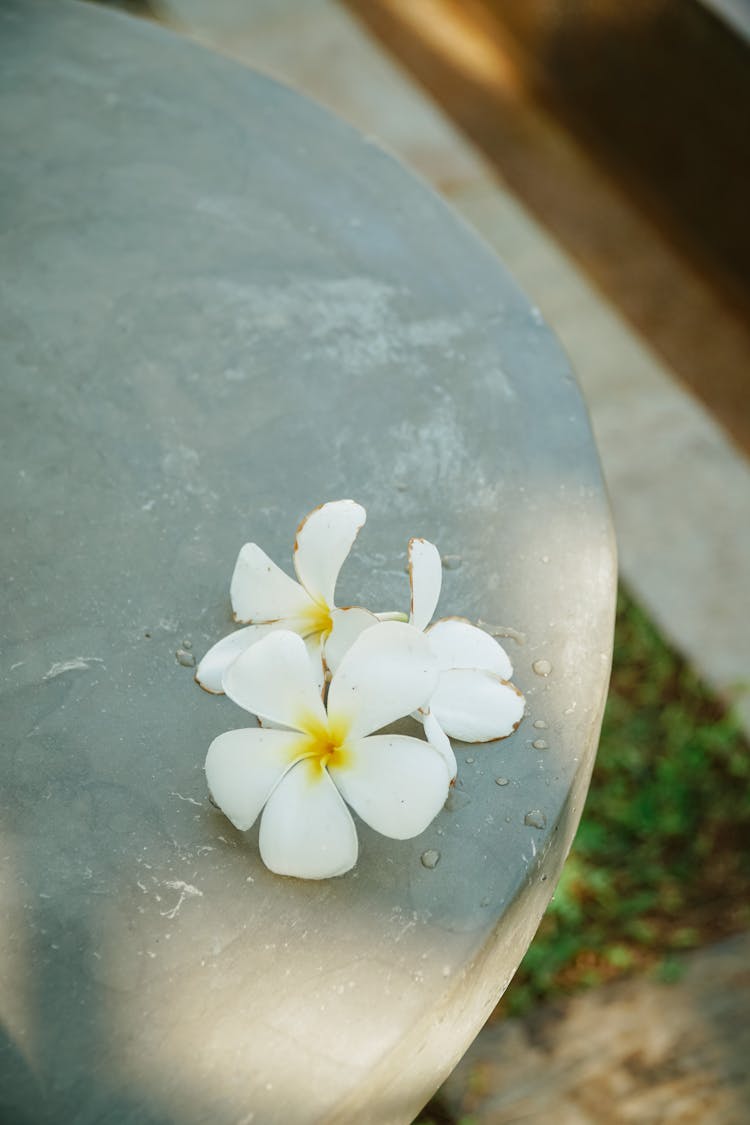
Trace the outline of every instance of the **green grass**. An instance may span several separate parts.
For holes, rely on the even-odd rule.
[[[595,770],[578,835],[545,919],[494,1017],[524,1014],[548,1000],[637,971],[651,971],[667,982],[679,978],[682,951],[710,943],[750,925],[750,749],[734,719],[664,641],[645,614],[621,590],[618,605],[612,678]],[[454,1125],[438,1094],[419,1117],[417,1125]]]
[[[711,943],[750,924],[750,750],[735,720],[665,642],[642,611],[623,592],[619,597],[612,680],[594,775],[579,832],[554,897],[538,933],[498,1011],[503,1014],[522,1014],[540,1001],[637,970],[649,969],[670,980],[680,971],[676,952]]]

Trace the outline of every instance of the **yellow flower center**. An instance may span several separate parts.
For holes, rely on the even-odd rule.
[[[304,635],[329,634],[332,628],[332,620],[330,608],[323,602],[315,602],[301,612]]]
[[[325,726],[313,717],[305,717],[297,724],[305,732],[302,738],[302,745],[297,751],[295,756],[299,756],[301,750],[310,781],[319,780],[326,768],[344,769],[352,763],[352,754],[346,743],[348,732],[344,725],[330,720]]]

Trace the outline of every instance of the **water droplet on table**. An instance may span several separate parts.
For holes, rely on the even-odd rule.
[[[467,764],[473,764],[475,760],[474,757],[469,756],[465,760]]]
[[[539,729],[548,729],[548,724],[545,720],[541,719],[536,719],[533,724],[534,728]]]
[[[540,738],[533,741],[532,745],[534,749],[540,750],[544,750],[548,749],[549,745],[545,739]]]
[[[176,651],[175,656],[178,663],[185,667],[195,667],[195,657],[191,652],[184,648],[181,648]]]
[[[461,567],[462,561],[462,556],[453,554],[447,554],[442,556],[441,557],[442,567],[447,570],[455,570]]]
[[[536,809],[526,813],[524,817],[524,824],[527,826],[539,829],[543,829],[547,823],[545,814],[540,810]]]
[[[424,867],[428,869],[434,869],[438,864],[441,857],[440,852],[434,849],[427,849],[421,856],[421,862]]]
[[[538,675],[545,677],[549,675],[552,671],[552,665],[549,660],[543,658],[533,662],[532,667],[534,672]]]
[[[509,785],[509,779],[505,777],[495,777],[495,784],[502,787]]]

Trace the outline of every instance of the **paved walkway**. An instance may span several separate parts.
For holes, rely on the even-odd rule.
[[[684,976],[674,985],[640,978],[601,987],[539,1012],[526,1021],[508,1020],[486,1027],[463,1058],[441,1091],[441,1103],[460,1121],[465,1118],[478,1125],[694,1125],[748,1125],[750,1111],[750,935],[744,935],[705,951],[684,955]]]
[[[493,166],[504,187],[564,249],[591,283],[721,422],[740,447],[750,454],[748,379],[750,361],[750,279],[738,267],[750,249],[745,200],[739,192],[750,168],[750,144],[744,142],[742,108],[750,94],[748,57],[714,17],[699,10],[698,0],[682,5],[649,2],[615,8],[601,2],[586,5],[510,4],[503,0],[393,2],[389,0],[339,0],[434,100]],[[699,114],[689,109],[699,54],[705,91]],[[649,130],[643,130],[643,105],[650,105]],[[641,72],[640,98],[634,94],[635,74]],[[675,159],[674,143],[679,145],[685,159]],[[684,129],[674,116],[682,112]]]

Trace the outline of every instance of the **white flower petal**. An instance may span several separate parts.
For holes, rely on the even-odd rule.
[[[291,728],[260,715],[255,716],[260,727],[264,729],[289,731]]]
[[[244,623],[264,624],[282,619],[293,620],[308,615],[312,607],[312,600],[302,587],[275,564],[263,550],[254,543],[247,543],[240,550],[231,581],[230,594],[234,615],[237,620]]]
[[[440,555],[434,544],[421,538],[412,538],[408,546],[408,561],[411,592],[411,622],[417,629],[423,629],[429,624],[438,602],[442,581],[442,567]]]
[[[463,618],[452,617],[439,620],[425,630],[442,671],[454,668],[475,668],[494,673],[502,679],[509,680],[513,673],[512,664],[504,649],[492,636]]]
[[[294,565],[299,580],[312,598],[330,608],[334,606],[334,591],[340,569],[350,551],[356,537],[366,519],[365,508],[351,500],[340,500],[323,504],[308,515],[299,526],[294,547]]]
[[[325,670],[322,657],[322,639],[320,634],[314,634],[304,639],[304,643],[310,659],[313,678],[317,688],[322,697],[325,680]],[[286,730],[291,729],[286,725],[275,721],[263,715],[257,714],[256,717],[261,727],[268,729],[279,729]],[[279,626],[269,626],[268,629],[275,629]]]
[[[251,625],[229,634],[212,646],[198,664],[194,678],[203,689],[212,694],[223,694],[222,678],[228,667],[251,645],[266,636],[269,631],[279,628],[278,624],[259,626]]]
[[[225,674],[223,684],[225,692],[234,702],[252,713],[296,730],[307,730],[311,723],[318,727],[326,725],[326,716],[319,689],[305,642],[297,635],[285,630],[273,632],[253,645],[234,661]]]
[[[430,701],[430,710],[447,736],[467,742],[485,742],[505,737],[514,731],[523,717],[525,702],[523,697],[512,684],[507,683],[491,673],[473,669],[456,669],[441,673],[438,686]]]
[[[328,712],[332,725],[341,725],[352,739],[362,737],[414,711],[427,702],[437,685],[437,672],[435,660],[425,635],[410,625],[398,622],[381,622],[363,632],[344,656],[329,688]]]
[[[299,763],[285,775],[268,800],[261,821],[259,840],[261,856],[266,866],[278,874],[310,879],[323,879],[343,874],[355,865],[358,853],[358,843],[354,822],[332,780],[316,761],[308,759]]]
[[[421,833],[442,808],[448,795],[449,779],[442,757],[429,743],[403,735],[375,735],[348,744],[351,759],[346,766],[331,768],[331,775],[346,800],[364,821],[381,834],[397,839],[409,839]]]
[[[378,617],[362,607],[352,607],[343,609],[334,609],[331,614],[332,624],[332,629],[325,642],[324,651],[325,662],[331,673],[335,673],[346,653],[355,641],[364,630],[378,624]]]
[[[206,778],[211,796],[231,822],[242,831],[251,827],[276,784],[306,746],[306,738],[297,732],[271,731],[250,728],[229,731],[216,738],[209,747],[205,765]]]
[[[450,741],[431,711],[419,712],[419,717],[423,723],[426,737],[433,748],[441,755],[449,772],[449,778],[452,782],[457,777],[457,762]]]
[[[320,694],[322,695],[325,682],[325,666],[323,658],[323,639],[320,633],[316,633],[305,637],[304,642],[311,665],[314,681]]]

